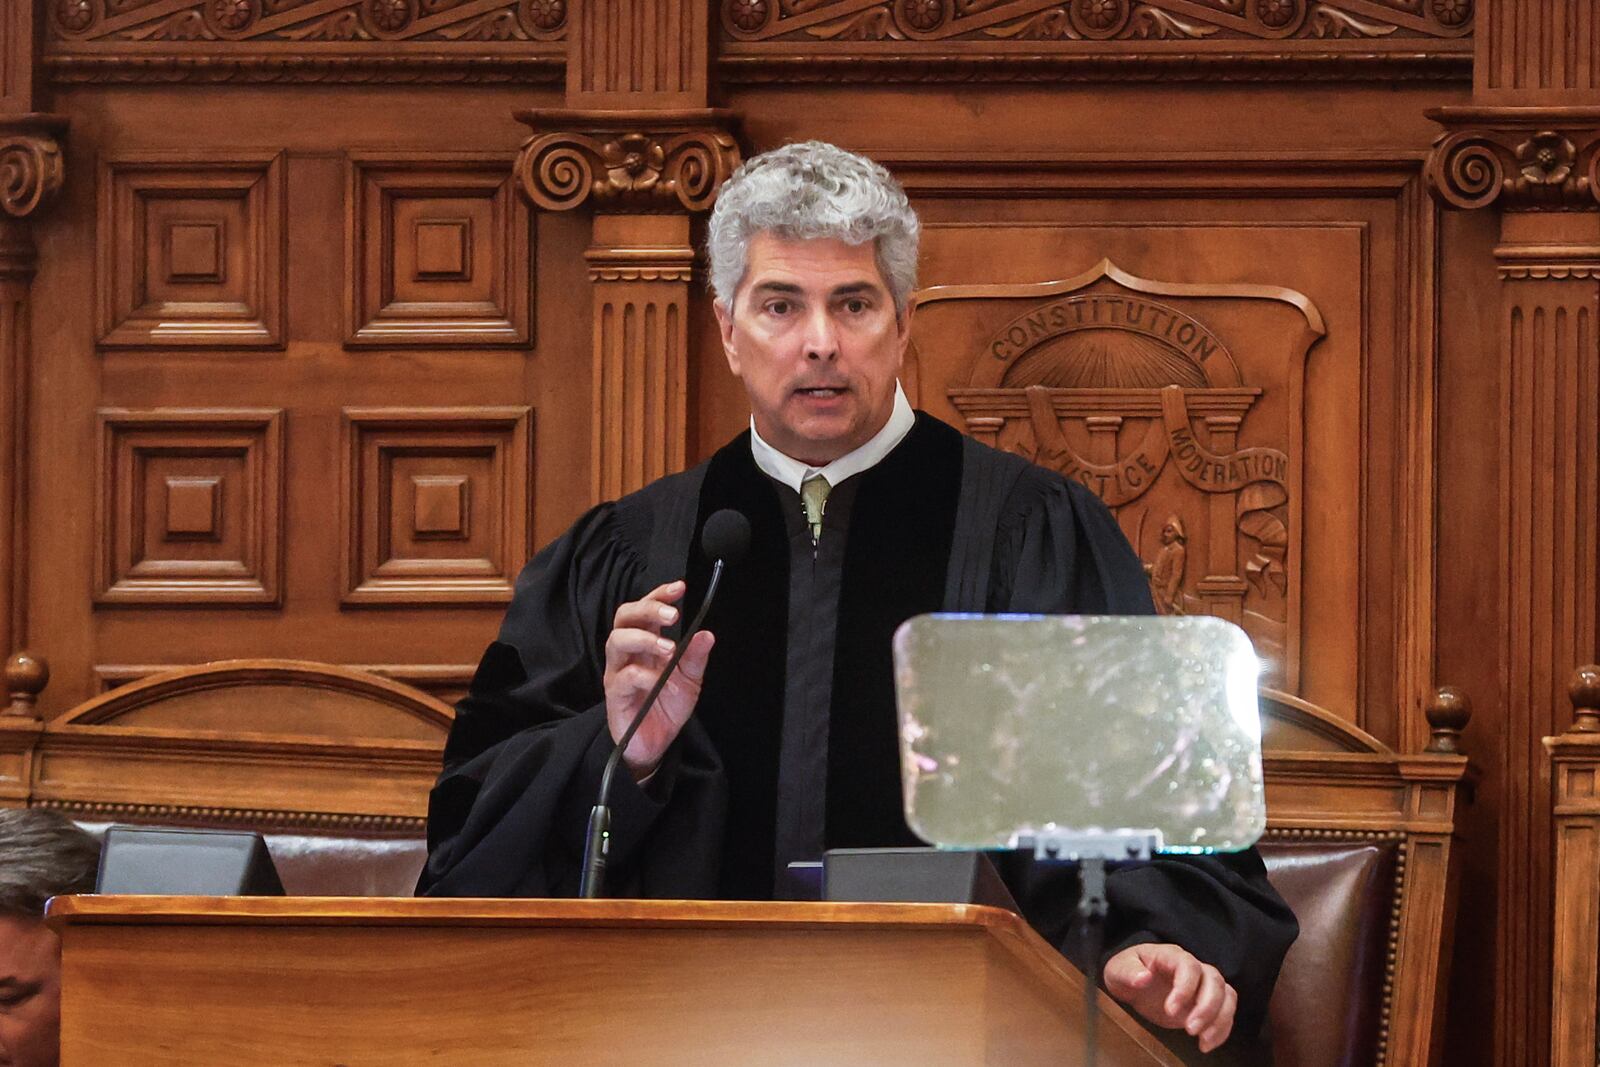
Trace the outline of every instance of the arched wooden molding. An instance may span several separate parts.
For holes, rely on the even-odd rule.
[[[453,717],[450,707],[418,689],[355,669],[303,661],[262,659],[225,661],[161,673],[93,698],[39,728],[26,755],[27,778],[20,796],[0,798],[58,808],[88,819],[329,829],[344,832],[421,832],[429,790],[439,771],[444,740]]]
[[[1300,752],[1319,751],[1358,753],[1382,753],[1390,751],[1381,741],[1330,711],[1285,692],[1263,687],[1260,691],[1263,733],[1263,750],[1269,754],[1279,750]]]
[[[267,659],[222,661],[164,672],[118,688],[81,704],[50,724],[52,731],[74,726],[108,726],[230,731],[274,735],[430,740],[447,734],[454,714],[448,705],[410,686],[360,670],[307,661]]]

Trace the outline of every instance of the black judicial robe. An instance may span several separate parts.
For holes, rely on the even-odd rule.
[[[920,412],[913,430],[883,461],[833,489],[818,557],[829,547],[838,574],[822,599],[834,640],[817,642],[814,621],[790,603],[795,568],[808,565],[811,553],[796,494],[759,471],[746,432],[698,467],[591,510],[524,569],[497,641],[490,645],[458,710],[428,814],[429,857],[417,891],[439,896],[568,896],[578,889],[586,821],[610,747],[603,702],[604,647],[617,607],[676,577],[689,581],[682,617],[693,615],[710,574],[697,540],[707,516],[734,507],[752,522],[751,554],[727,575],[706,624],[717,638],[695,714],[645,789],[623,773],[614,784],[609,886],[616,895],[662,898],[769,899],[775,872],[799,848],[915,844],[901,812],[890,637],[904,619],[926,611],[1137,614],[1153,612],[1144,570],[1107,509],[1085,488],[1015,456],[991,449]],[[1176,942],[1220,969],[1240,997],[1235,1046],[1243,1046],[1260,1024],[1282,957],[1298,931],[1292,913],[1268,884],[1259,858],[1251,851],[1232,856],[1165,858],[1111,873],[1107,954],[1140,942]],[[1076,873],[1004,855],[1001,870],[1031,923],[1066,951],[1077,897]],[[798,717],[822,690],[821,720],[785,732],[784,716]],[[796,737],[823,738],[824,754],[796,746]]]

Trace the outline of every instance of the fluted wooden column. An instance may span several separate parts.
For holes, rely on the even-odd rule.
[[[592,366],[595,412],[591,442],[591,484],[594,501],[614,498],[685,466],[688,427],[687,392],[688,315],[695,256],[690,240],[691,215],[707,210],[739,159],[729,112],[707,109],[681,112],[529,111],[517,116],[535,131],[516,164],[519,181],[529,200],[544,210],[566,210],[586,205],[595,209],[591,247],[585,253],[593,290]]]
[[[29,492],[29,403],[32,363],[30,290],[38,264],[30,222],[61,187],[64,173],[58,137],[67,127],[64,118],[36,114],[0,115],[0,388],[5,392],[0,415],[0,531],[0,656],[19,652],[28,645],[28,572],[27,543]],[[0,715],[32,716],[33,700],[7,683],[6,704]]]
[[[687,313],[694,254],[689,242],[689,218],[679,215],[622,217],[601,215],[594,220],[594,242],[585,254],[594,288],[593,366],[598,402],[591,438],[592,488],[595,499],[611,499],[685,466],[687,430]]]
[[[1501,226],[1494,266],[1501,281],[1497,350],[1501,403],[1500,525],[1504,622],[1499,638],[1504,694],[1500,764],[1490,769],[1499,796],[1493,1062],[1507,1067],[1549,1063],[1553,878],[1550,782],[1540,739],[1564,730],[1568,721],[1567,680],[1575,664],[1593,660],[1596,650],[1596,473],[1600,377],[1600,192],[1596,182],[1600,124],[1600,54],[1592,47],[1595,12],[1589,0],[1499,0],[1479,19],[1473,105],[1429,112],[1444,127],[1427,166],[1434,195],[1451,208],[1497,211]]]
[[[592,366],[595,418],[591,441],[591,486],[594,500],[614,498],[685,466],[688,440],[687,359],[695,255],[690,240],[690,219],[710,208],[720,187],[740,161],[732,112],[708,107],[710,18],[699,0],[574,0],[569,20],[566,108],[521,112],[517,116],[534,131],[517,163],[520,186],[536,206],[549,212],[585,208],[594,211],[593,238],[586,255],[593,292]]]

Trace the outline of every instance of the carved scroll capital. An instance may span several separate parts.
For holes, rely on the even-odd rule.
[[[672,112],[614,112],[555,110],[524,111],[516,116],[535,132],[524,145],[516,163],[516,177],[523,191],[536,206],[549,211],[569,210],[590,202],[599,211],[639,213],[707,211],[719,190],[741,161],[733,112],[721,109]]]
[[[21,219],[31,217],[58,192],[64,181],[64,162],[58,138],[66,129],[67,121],[64,117],[40,114],[26,114],[0,118],[0,210],[12,218]]]
[[[1440,108],[1428,114],[1447,128],[1435,141],[1425,170],[1434,195],[1449,206],[1467,210],[1495,206],[1505,210],[1540,211],[1600,210],[1600,109],[1588,108]]]

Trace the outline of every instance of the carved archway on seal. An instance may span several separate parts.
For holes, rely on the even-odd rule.
[[[1297,691],[1300,663],[1305,362],[1311,346],[1327,332],[1321,314],[1305,294],[1272,285],[1161,282],[1134,276],[1105,259],[1084,273],[1064,280],[1021,284],[940,286],[921,291],[913,299],[920,312],[943,302],[999,301],[1012,306],[984,313],[983,341],[970,354],[966,380],[946,392],[971,434],[992,445],[1020,454],[1088,486],[1110,507],[1142,558],[1160,612],[1217,614],[1246,628],[1267,662],[1267,681]],[[1279,317],[1264,340],[1259,331],[1231,330],[1221,302],[1266,302],[1295,309],[1296,326]],[[1269,347],[1264,355],[1282,372],[1266,385],[1248,382],[1230,345],[1241,343]],[[1257,433],[1249,418],[1267,388],[1285,390],[1287,418],[1272,430]]]

